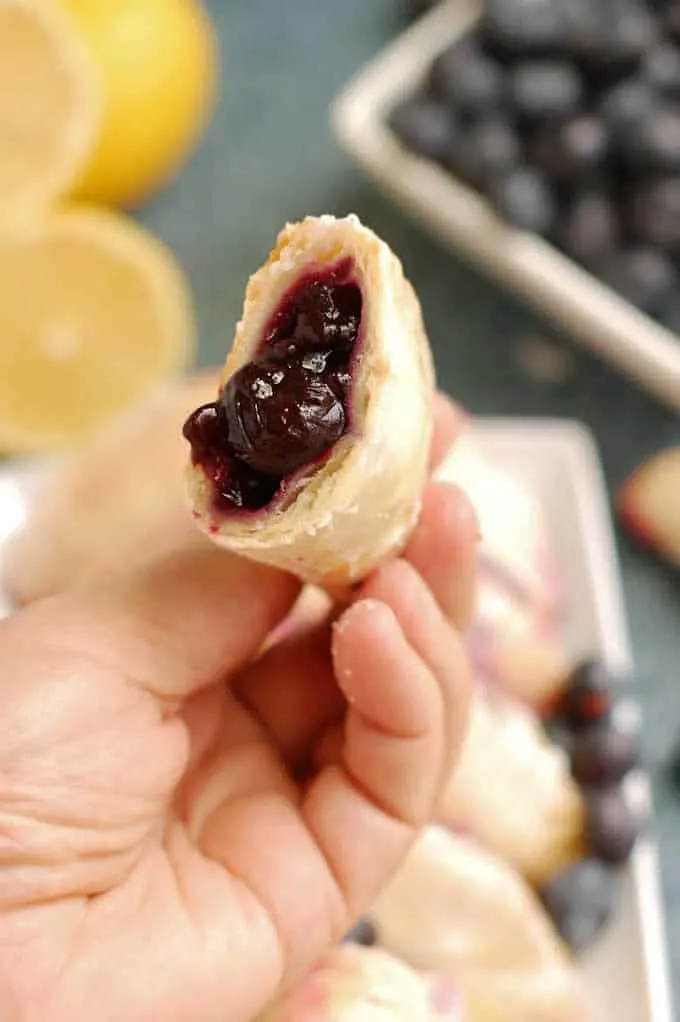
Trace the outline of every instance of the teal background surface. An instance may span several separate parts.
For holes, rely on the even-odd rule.
[[[223,55],[223,88],[219,108],[205,140],[182,176],[140,212],[140,218],[172,246],[191,278],[201,330],[200,362],[205,365],[221,361],[238,317],[246,278],[264,260],[282,223],[310,213],[356,213],[397,249],[420,295],[442,385],[477,414],[568,416],[583,420],[595,433],[611,492],[641,460],[669,442],[680,442],[680,423],[608,368],[552,331],[547,324],[431,240],[381,196],[347,160],[332,140],[328,124],[328,106],[337,89],[405,25],[400,0],[345,0],[341,3],[300,0],[213,0],[208,4],[219,31]],[[667,765],[669,753],[680,730],[680,576],[645,556],[619,533],[618,540],[637,670],[635,682],[644,710],[644,754],[653,776],[657,810],[654,827],[660,841],[677,1001],[680,1005],[680,796],[674,790]],[[566,377],[541,383],[527,373],[517,352],[529,338],[549,338],[569,360]]]

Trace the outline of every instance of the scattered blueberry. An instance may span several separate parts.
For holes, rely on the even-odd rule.
[[[626,862],[630,856],[639,833],[639,825],[633,812],[627,803],[620,786],[603,789],[592,789],[585,791],[586,801],[586,815],[585,832],[589,850],[592,855],[612,865],[620,865]]]
[[[363,917],[350,929],[343,939],[343,943],[352,943],[368,947],[375,945],[378,941],[378,936],[375,924],[368,917]]]
[[[547,181],[539,172],[529,168],[521,167],[498,179],[493,183],[490,190],[492,202],[500,215],[515,226],[523,230],[543,235],[550,233],[556,218],[556,205]]]
[[[452,106],[456,110],[478,114],[486,110],[494,110],[500,107],[504,99],[505,89],[505,76],[502,67],[491,57],[486,54],[472,41],[466,39],[446,49],[433,63],[430,75],[430,82],[433,92]]]
[[[574,952],[582,952],[590,946],[611,917],[616,906],[618,887],[618,879],[612,869],[596,859],[588,858],[563,869],[544,886],[540,893],[544,905],[560,936]]]
[[[575,667],[571,673],[565,690],[560,699],[557,716],[576,728],[605,719],[611,711],[613,705],[612,680],[607,670],[601,662],[594,660],[586,660]]]
[[[678,287],[678,274],[671,260],[654,247],[640,247],[620,251],[608,262],[601,275],[604,282],[634,305],[653,315],[661,312]]]
[[[510,96],[515,110],[521,117],[532,120],[557,118],[567,116],[579,109],[583,96],[583,83],[576,68],[568,63],[554,60],[523,61],[515,66],[510,75]]]
[[[602,190],[580,191],[565,207],[557,231],[557,242],[564,252],[585,267],[597,271],[611,255],[616,247],[619,229],[615,207],[607,194]]]
[[[582,728],[575,734],[571,750],[571,764],[572,774],[579,784],[587,786],[607,786],[618,782],[639,763],[637,735],[632,730],[624,730],[616,725],[615,716],[605,720]]]
[[[389,120],[390,127],[405,146],[419,155],[436,161],[442,159],[450,149],[455,134],[456,124],[453,114],[442,102],[429,97],[418,96],[407,100],[394,110]]]
[[[628,202],[628,214],[630,231],[638,241],[664,249],[676,252],[680,251],[680,176],[672,176],[640,183],[633,191]]]

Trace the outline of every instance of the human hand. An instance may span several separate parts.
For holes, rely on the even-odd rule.
[[[429,819],[462,738],[469,694],[466,664],[456,632],[470,612],[476,536],[475,518],[462,495],[451,486],[429,485],[419,526],[403,558],[371,576],[336,619],[291,635],[255,660],[265,638],[288,613],[300,591],[292,577],[212,550],[186,549],[138,574],[98,588],[44,600],[2,623],[0,632],[0,1004],[7,1022],[247,1022],[345,932],[393,871],[421,826]],[[443,454],[456,429],[456,413],[441,403],[432,457]]]

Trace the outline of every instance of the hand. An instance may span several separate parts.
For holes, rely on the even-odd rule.
[[[213,550],[189,549],[113,585],[38,602],[0,625],[0,1003],[7,1022],[247,1022],[347,930],[391,874],[435,804],[460,743],[468,704],[468,672],[457,634],[470,609],[476,538],[474,515],[456,488],[431,484],[426,492],[420,525],[403,558],[384,567],[362,586],[352,605],[329,620],[291,634],[256,659],[264,639],[290,610],[300,590],[293,578]],[[433,458],[447,447],[457,426],[453,409],[441,402]]]

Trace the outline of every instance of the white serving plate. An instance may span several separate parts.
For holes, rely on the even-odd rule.
[[[460,251],[545,314],[555,320],[581,342],[644,386],[653,396],[676,411],[680,411],[680,339],[645,315],[537,236],[516,230],[500,219],[482,197],[436,165],[403,149],[386,125],[386,113],[418,85],[436,54],[472,27],[479,15],[481,0],[446,0],[420,19],[357,75],[333,102],[330,120],[339,143],[394,200],[451,248]]]
[[[564,578],[566,614],[564,640],[572,657],[594,656],[603,660],[614,674],[630,674],[632,664],[607,499],[596,450],[588,430],[576,423],[556,420],[511,420],[489,419],[478,422],[481,434],[510,470],[525,480],[542,504]],[[591,1022],[673,1022],[664,924],[656,849],[650,838],[642,838],[625,875],[617,918],[581,964],[592,1011]],[[21,526],[36,480],[36,470],[10,466],[0,470],[0,580],[1,584],[3,546],[13,530]],[[648,810],[651,804],[647,779],[641,774],[630,777],[629,794],[635,804]],[[0,616],[10,612],[9,603],[0,586]]]

